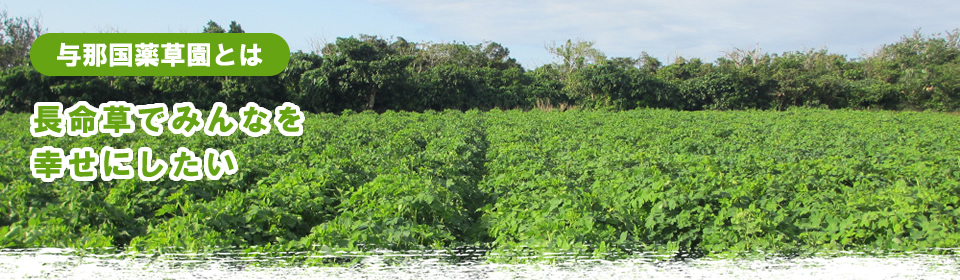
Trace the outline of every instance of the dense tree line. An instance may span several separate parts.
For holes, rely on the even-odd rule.
[[[287,68],[278,75],[266,77],[56,77],[41,75],[28,64],[29,43],[43,32],[37,22],[22,18],[12,18],[2,14],[0,41],[0,112],[31,111],[33,102],[58,101],[71,104],[83,100],[95,105],[105,101],[122,100],[138,104],[191,101],[201,108],[209,108],[216,101],[225,102],[231,108],[239,108],[249,101],[270,107],[289,100],[312,112],[409,110],[413,111],[454,109],[573,108],[627,110],[637,108],[668,108],[680,110],[781,109],[797,107],[951,111],[960,109],[960,32],[926,35],[917,32],[897,42],[880,47],[873,54],[853,59],[821,49],[774,54],[736,49],[713,62],[681,58],[667,64],[644,53],[637,57],[607,57],[590,42],[568,41],[548,49],[559,61],[527,70],[509,56],[509,49],[495,42],[467,43],[413,43],[401,37],[391,38],[363,35],[337,39],[312,53],[298,52],[292,54]],[[240,33],[244,30],[234,21],[226,29],[210,20],[202,32]]]

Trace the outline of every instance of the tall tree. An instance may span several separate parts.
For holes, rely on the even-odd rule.
[[[246,33],[236,21],[231,21],[229,28],[228,33]]]
[[[577,72],[589,65],[597,64],[606,60],[606,56],[599,50],[593,48],[594,42],[588,41],[576,41],[568,40],[563,44],[557,45],[555,44],[546,50],[561,60],[555,64],[560,73],[559,77],[564,86],[564,92],[571,100],[585,100],[585,96],[592,102],[597,100],[596,92],[586,90],[590,87],[584,84],[586,81],[582,75],[576,75]]]
[[[5,10],[0,12],[0,68],[7,68],[21,65],[25,65],[29,63],[29,52],[34,40],[47,31],[42,26],[39,18],[11,17]]]
[[[408,77],[405,68],[415,57],[397,53],[386,40],[374,36],[362,35],[360,37],[338,38],[335,43],[327,45],[323,50],[324,58],[321,68],[306,72],[301,80],[301,86],[308,97],[317,100],[316,107],[324,111],[339,111],[345,109],[363,110],[368,109],[384,109],[377,107],[379,97],[389,97],[398,94],[397,87],[405,83]]]
[[[222,27],[212,20],[210,20],[204,28],[202,33],[224,33],[226,32]]]
[[[655,74],[659,69],[663,67],[663,63],[656,58],[651,56],[647,52],[643,51],[637,61],[640,65],[640,69],[648,73]]]
[[[606,59],[606,56],[600,51],[593,47],[594,42],[590,41],[576,41],[568,40],[563,44],[555,45],[547,49],[550,53],[556,56],[561,60],[559,64],[561,71],[567,73],[571,72],[575,69],[583,67],[589,64],[595,64]]]

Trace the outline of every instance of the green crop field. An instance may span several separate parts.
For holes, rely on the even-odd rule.
[[[934,248],[956,248],[960,241],[960,116],[942,113],[805,110],[779,111],[698,111],[640,110],[617,112],[593,111],[475,111],[308,114],[302,137],[287,137],[274,133],[255,138],[239,133],[226,137],[163,135],[154,138],[140,131],[116,138],[101,133],[90,137],[32,137],[28,114],[0,114],[0,248],[48,247],[71,248],[120,248],[137,251],[168,250],[194,251],[256,247],[282,251],[380,248],[397,250],[477,246],[503,251],[525,248],[534,252],[571,251],[598,253],[634,250],[677,250],[707,254],[747,251],[829,251],[858,250],[921,251]],[[204,149],[232,150],[239,160],[239,172],[217,180],[144,182],[139,179],[78,182],[68,176],[46,184],[30,175],[31,150],[45,146],[61,148],[152,148],[156,155],[168,156],[183,146],[201,155]]]

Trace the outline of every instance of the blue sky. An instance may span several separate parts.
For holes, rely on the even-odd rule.
[[[920,28],[923,33],[940,33],[960,27],[960,5],[955,1],[839,1],[819,0],[797,1],[715,1],[697,0],[651,1],[601,0],[587,1],[522,1],[518,0],[454,1],[425,0],[403,1],[374,0],[338,1],[102,1],[21,0],[0,2],[11,16],[40,16],[48,32],[95,32],[112,29],[128,32],[199,32],[209,19],[225,26],[235,19],[248,32],[276,33],[285,39],[293,50],[311,50],[311,41],[332,41],[336,38],[362,34],[403,37],[414,42],[431,41],[436,42],[463,41],[473,44],[488,40],[502,43],[528,69],[556,60],[545,50],[545,46],[571,39],[596,41],[595,46],[609,56],[637,57],[642,50],[668,63],[677,56],[702,58],[710,62],[732,48],[753,48],[758,44],[764,51],[774,53],[824,47],[852,58],[867,53],[884,44],[894,42]]]

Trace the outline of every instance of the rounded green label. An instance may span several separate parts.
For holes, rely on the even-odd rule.
[[[278,74],[287,66],[290,55],[289,45],[279,36],[271,33],[47,33],[36,39],[30,50],[30,59],[36,71],[49,76],[269,76]]]

